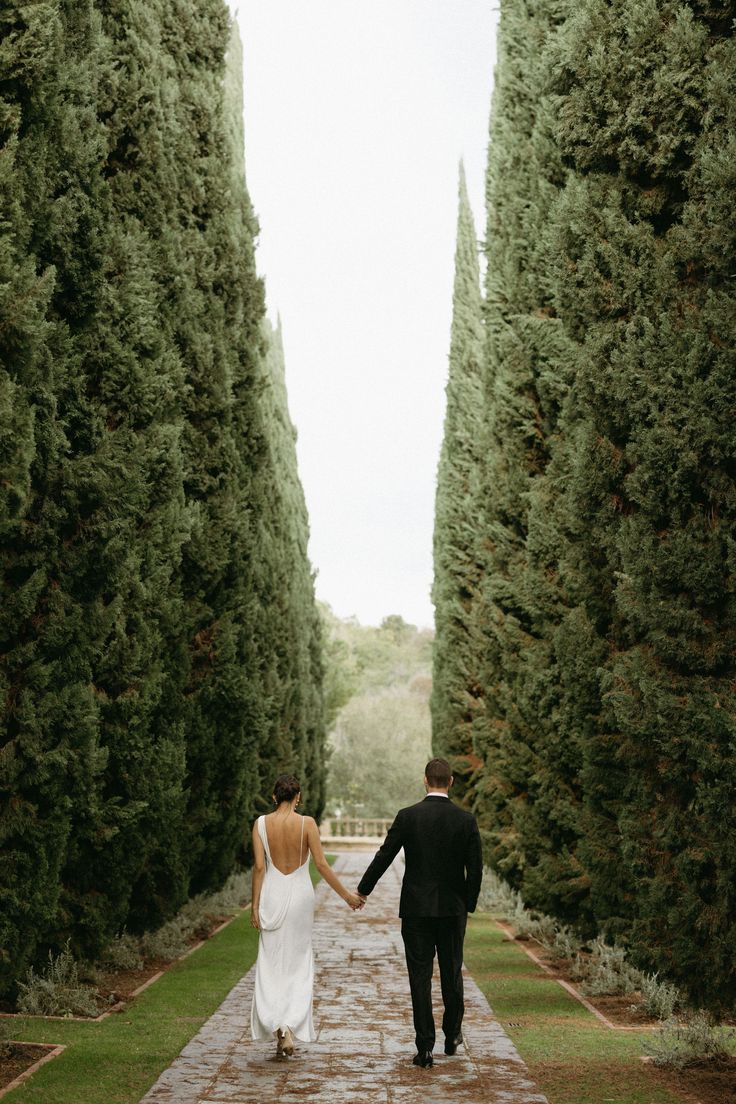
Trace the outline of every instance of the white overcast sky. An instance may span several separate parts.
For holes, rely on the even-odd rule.
[[[497,14],[488,0],[230,0],[240,23],[245,55],[246,173],[261,229],[256,257],[266,281],[269,316],[282,318],[290,410],[298,431],[298,458],[310,516],[310,555],[317,572],[317,594],[339,613],[374,625],[393,612],[418,625],[431,625],[432,532],[436,469],[441,439],[450,327],[459,158],[464,157],[479,238],[483,235],[483,187]]]

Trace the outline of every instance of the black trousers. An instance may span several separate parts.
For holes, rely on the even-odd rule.
[[[410,984],[417,1051],[433,1051],[435,1040],[435,1025],[432,1007],[431,985],[435,952],[437,953],[444,1010],[442,1029],[446,1038],[453,1040],[460,1034],[464,1010],[463,981],[462,977],[463,947],[467,916],[403,918],[402,933]]]

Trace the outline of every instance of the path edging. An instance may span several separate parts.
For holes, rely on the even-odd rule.
[[[67,1048],[65,1044],[34,1043],[17,1041],[13,1041],[17,1045],[35,1046],[42,1047],[49,1049],[50,1053],[43,1056],[25,1070],[5,1086],[0,1089],[0,1098],[2,1098],[20,1085],[29,1078],[42,1066],[58,1056]]]
[[[517,939],[511,927],[498,919],[494,918],[494,922],[501,931],[543,970],[609,1029],[617,1031],[629,1032],[656,1031],[659,1025],[623,1025],[612,1022],[567,980],[558,977],[553,969],[546,964],[529,948],[524,945],[524,941]]]
[[[111,1015],[121,1011],[146,989],[157,981],[178,963],[183,961],[196,951],[208,943],[235,920],[251,907],[251,901],[244,906],[239,907],[237,912],[225,920],[210,933],[207,938],[196,943],[170,962],[166,964],[165,968],[157,972],[130,993],[127,1000],[119,1001],[95,1017],[91,1017],[71,1015],[67,1016],[23,1013],[19,1012],[10,1013],[0,1012],[0,1018],[45,1021],[92,1023],[97,1023],[101,1022]]]

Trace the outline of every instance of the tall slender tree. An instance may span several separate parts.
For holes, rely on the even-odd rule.
[[[559,417],[576,367],[557,308],[549,270],[550,214],[567,173],[551,134],[557,107],[548,89],[547,53],[566,9],[554,0],[533,7],[513,0],[502,8],[487,177],[487,288],[485,302],[486,348],[484,387],[487,424],[481,523],[486,553],[484,584],[483,709],[476,724],[476,742],[486,766],[476,785],[488,855],[536,906],[574,916],[585,889],[575,854],[575,749],[560,746],[555,727],[559,703],[551,629],[559,619],[561,601],[554,565],[555,530],[545,508],[555,493],[553,480],[544,479],[552,458]]]
[[[674,977],[696,1000],[732,1006],[736,995],[732,945],[735,932],[736,776],[733,764],[736,609],[733,572],[736,502],[733,412],[736,395],[733,348],[724,338],[736,321],[733,268],[736,240],[726,198],[734,184],[733,151],[736,54],[731,30],[732,3],[627,2],[615,10],[592,0],[577,7],[559,40],[552,69],[560,104],[556,140],[574,174],[556,212],[555,278],[566,327],[578,346],[578,378],[570,417],[578,437],[567,500],[574,541],[568,541],[563,562],[579,597],[579,622],[586,627],[578,651],[578,667],[590,648],[598,669],[597,719],[584,744],[585,830],[580,844],[596,915],[607,930],[628,940],[641,961]],[[583,725],[579,712],[568,724]]]
[[[431,705],[433,749],[450,760],[455,778],[454,792],[461,798],[472,795],[467,789],[480,762],[473,749],[473,728],[481,692],[478,667],[482,653],[479,618],[483,558],[477,525],[484,450],[484,417],[482,387],[483,331],[477,236],[468,197],[464,168],[461,162],[451,340],[443,442],[438,470],[435,513],[433,596],[436,628]]]
[[[179,636],[182,607],[177,585],[181,551],[188,527],[182,491],[183,369],[170,324],[168,289],[162,274],[178,266],[177,244],[170,230],[176,152],[173,145],[175,87],[171,82],[159,11],[99,2],[104,50],[98,60],[97,111],[101,133],[97,171],[106,210],[104,269],[84,379],[88,405],[80,419],[80,428],[95,444],[94,481],[87,474],[89,522],[78,531],[79,586],[91,609],[104,611],[107,629],[93,664],[92,681],[100,712],[100,743],[106,755],[101,794],[116,816],[110,824],[84,824],[76,812],[64,876],[67,919],[86,953],[92,953],[124,923],[137,927],[161,921],[187,897],[187,870],[183,832],[184,733],[176,708],[183,677]]]
[[[736,989],[732,957],[734,901],[733,643],[734,459],[729,419],[735,402],[733,352],[722,336],[734,322],[733,233],[725,198],[733,182],[734,45],[730,30],[731,4],[630,1],[613,11],[602,0],[529,6],[511,1],[503,8],[489,166],[486,406],[488,421],[485,511],[480,523],[487,545],[484,708],[475,738],[486,762],[476,786],[490,857],[521,888],[530,903],[627,942],[638,961],[677,980],[693,999],[717,1008],[732,1007]]]
[[[71,935],[74,949],[93,956],[122,925],[141,930],[169,916],[191,891],[219,884],[244,852],[245,829],[258,804],[262,760],[276,724],[262,680],[264,656],[278,656],[286,638],[300,662],[284,666],[283,712],[303,693],[306,733],[294,733],[291,746],[319,778],[321,767],[321,679],[306,539],[285,558],[289,532],[275,553],[279,572],[299,579],[300,611],[282,638],[272,638],[261,611],[281,599],[277,586],[260,593],[261,521],[270,494],[269,477],[297,479],[272,462],[267,432],[271,407],[263,395],[263,297],[253,258],[256,226],[244,181],[240,58],[224,2],[128,4],[117,0],[59,0],[52,4],[7,4],[0,15],[3,39],[0,105],[2,236],[0,240],[0,454],[3,464],[0,498],[2,753],[0,757],[0,987],[9,992],[26,965]],[[303,503],[296,529],[307,532]]]
[[[270,706],[270,736],[262,756],[264,799],[273,776],[281,770],[291,769],[302,779],[304,803],[317,817],[323,812],[325,793],[324,743],[326,738],[323,692],[321,624],[315,602],[313,576],[308,556],[308,514],[297,467],[296,432],[288,411],[283,342],[280,322],[275,330],[267,320],[264,324],[263,399],[269,455],[260,472],[268,498],[261,520],[261,539],[263,543],[261,585],[264,638],[270,643],[264,651],[264,675]]]
[[[66,38],[64,17],[49,5],[10,5],[0,15],[4,47],[2,58],[0,193],[2,228],[0,246],[2,323],[0,327],[0,446],[3,464],[1,524],[2,602],[0,606],[2,721],[0,868],[2,883],[0,982],[3,992],[34,954],[42,937],[55,919],[59,896],[59,876],[70,825],[67,785],[73,776],[72,759],[89,737],[90,725],[71,686],[61,695],[63,655],[50,653],[63,621],[64,595],[59,593],[57,545],[61,514],[50,494],[66,448],[64,429],[57,409],[56,390],[69,365],[63,361],[64,336],[49,317],[57,285],[54,268],[40,257],[35,222],[60,209],[69,197],[79,198],[73,155],[65,185],[54,195],[58,181],[52,137],[54,120],[61,110],[61,60]],[[67,719],[72,720],[72,738],[65,733]],[[76,148],[77,159],[88,151]]]
[[[140,788],[126,793],[114,764],[119,748],[111,736],[116,708],[125,718],[122,731],[135,733],[137,756],[147,762],[139,777],[166,779],[144,750],[166,655],[156,601],[144,605],[144,566],[155,595],[164,595],[182,543],[172,530],[165,472],[174,470],[173,487],[177,487],[176,444],[157,417],[156,389],[171,390],[141,373],[140,344],[155,349],[156,324],[148,268],[116,226],[110,189],[102,173],[106,136],[97,112],[108,55],[92,3],[61,3],[36,24],[37,9],[18,10],[14,28],[20,39],[6,57],[23,58],[22,40],[30,36],[35,72],[30,94],[16,83],[24,143],[20,146],[16,179],[30,233],[23,244],[38,272],[54,273],[46,310],[48,403],[41,407],[38,374],[23,381],[35,409],[36,452],[31,492],[7,534],[8,639],[4,650],[9,683],[5,753],[14,770],[8,786],[11,809],[26,809],[23,824],[36,823],[55,848],[52,866],[34,833],[34,859],[24,877],[35,881],[34,864],[53,881],[40,905],[34,889],[23,887],[32,907],[15,930],[27,953],[72,934],[76,946],[91,954],[126,919],[131,885],[123,872],[135,849],[139,865],[150,858],[154,839],[163,847],[167,816],[162,816],[158,833],[144,832],[136,850],[128,837],[120,866],[109,858],[145,809],[148,795]],[[8,851],[17,858],[24,846],[16,839]]]
[[[258,777],[258,758],[267,733],[259,672],[259,640],[255,585],[258,550],[257,519],[263,508],[262,489],[255,472],[265,459],[264,420],[258,397],[260,328],[264,310],[262,285],[255,272],[254,241],[256,227],[245,185],[242,133],[237,103],[242,85],[237,41],[232,41],[229,16],[223,0],[184,4],[182,12],[167,11],[164,36],[175,62],[180,92],[179,159],[187,168],[177,178],[178,228],[185,260],[186,300],[180,298],[174,326],[186,371],[185,437],[185,492],[193,518],[191,537],[184,549],[182,576],[189,662],[184,714],[187,743],[188,822],[197,830],[192,853],[192,887],[199,890],[220,885],[242,847]]]

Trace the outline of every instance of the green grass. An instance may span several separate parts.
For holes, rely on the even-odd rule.
[[[519,945],[506,940],[489,915],[477,914],[469,918],[465,947],[465,964],[490,1003],[494,1013],[513,1041],[539,1087],[551,1104],[691,1104],[693,1097],[657,1083],[657,1074],[640,1061],[652,1032],[624,1032],[608,1029],[527,956]]]
[[[24,1017],[13,1021],[13,1038],[29,1042],[63,1043],[68,1049],[9,1094],[6,1099],[31,1104],[136,1104],[216,1009],[233,986],[253,964],[257,955],[258,933],[251,927],[249,910],[238,915],[232,923],[184,960],[173,965],[164,975],[123,1010],[100,1022],[63,1021]],[[320,881],[313,864],[309,864],[313,883]]]
[[[257,933],[250,925],[250,913],[245,912],[186,959],[176,964],[125,1009],[99,1023],[19,1018],[13,1022],[13,1037],[27,1041],[64,1043],[68,1049],[7,1096],[8,1104],[136,1104],[220,1004],[235,983],[253,964],[257,951]],[[526,956],[517,944],[506,942],[488,915],[470,917],[465,946],[465,962],[528,1066],[533,1077],[551,1104],[690,1104],[692,1097],[657,1084],[652,1072],[639,1061],[648,1032],[616,1032],[606,1028]],[[320,878],[313,866],[309,869],[314,883]]]

